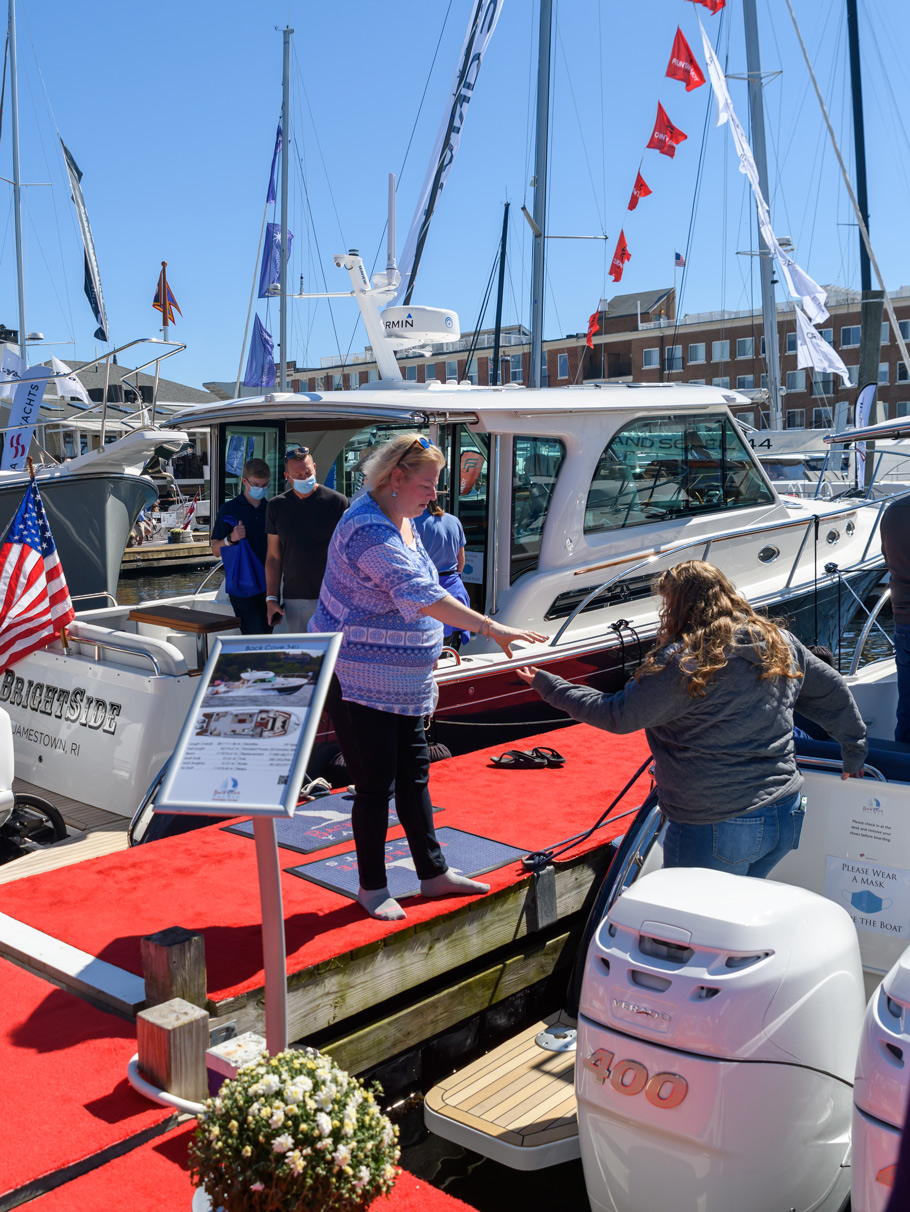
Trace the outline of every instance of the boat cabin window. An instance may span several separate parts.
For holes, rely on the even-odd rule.
[[[281,427],[272,425],[263,426],[242,424],[223,426],[222,440],[223,444],[222,482],[218,500],[219,504],[238,495],[243,491],[242,480],[243,464],[254,457],[263,459],[268,463],[270,470],[270,481],[269,496],[285,491],[284,462],[282,445],[283,433]]]
[[[553,489],[565,456],[565,445],[561,440],[550,437],[516,437],[513,442],[510,582],[514,582],[519,576],[538,567],[542,535]]]
[[[736,425],[726,417],[667,416],[637,418],[619,431],[604,450],[598,462],[588,494],[584,527],[586,535],[716,510],[771,504],[774,498],[752,458]]]

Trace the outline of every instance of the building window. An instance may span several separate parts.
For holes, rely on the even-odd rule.
[[[687,385],[705,385],[706,381],[705,379],[692,379],[686,381]]]
[[[805,370],[799,370],[795,371],[788,371],[786,374],[786,389],[788,393],[793,392],[802,392],[806,390],[806,377]]]
[[[478,384],[477,360],[472,360],[469,368],[466,367],[464,378],[475,386]]]
[[[889,363],[880,363],[878,369],[878,381],[879,385],[887,385],[889,382]]]
[[[760,338],[759,347],[759,356],[764,357],[765,355],[765,338],[763,334]]]
[[[688,345],[688,360],[689,364],[696,363],[701,363],[705,361],[706,347],[704,343],[696,343]]]
[[[833,394],[833,374],[813,372],[812,377],[812,392],[813,396],[829,395]]]
[[[719,388],[728,389],[730,388],[730,378],[725,376],[723,377],[716,377],[712,379],[712,385]]]
[[[768,388],[768,374],[761,374],[760,379],[760,388],[767,390]]]
[[[549,386],[549,379],[548,358],[543,356],[541,368],[541,377],[540,384],[541,388]]]
[[[754,429],[755,427],[755,413],[752,411],[740,411],[735,414],[735,419],[740,423]]]
[[[446,371],[446,381],[453,380],[457,381],[458,377],[458,364],[457,360],[447,360],[445,365]]]
[[[568,378],[568,354],[564,353],[560,353],[558,356],[558,373],[557,375],[558,379],[564,379]]]
[[[833,346],[833,328],[825,328],[823,329],[818,329],[819,333],[824,340]]]
[[[325,376],[317,376],[315,379],[315,384],[314,391],[321,392],[325,390]]]
[[[414,362],[406,365],[405,372],[405,376],[407,380],[416,381],[417,377],[417,366]]]
[[[786,333],[786,354],[795,354],[797,351],[797,335],[795,331],[791,331]]]
[[[510,381],[514,383],[522,383],[522,354],[510,354]]]
[[[682,345],[669,345],[665,351],[665,369],[668,371],[677,371],[683,369],[682,350]]]
[[[786,411],[786,428],[805,428],[805,409],[793,409]]]
[[[642,365],[643,369],[659,368],[659,348],[655,347],[653,348],[647,348],[642,350]]]
[[[738,338],[736,341],[736,355],[737,359],[750,358],[754,357],[754,338],[750,337]]]
[[[332,375],[333,385],[333,390],[343,390],[343,380],[344,378],[343,373],[338,373]]]
[[[906,365],[903,361],[898,361],[897,368],[897,382],[904,382],[908,381],[908,377]]]
[[[712,342],[712,361],[719,362],[729,360],[730,356],[730,344],[729,340],[718,340]]]
[[[746,390],[754,388],[754,375],[739,375],[736,380],[736,386],[737,390]]]
[[[857,386],[859,374],[859,365],[852,365],[847,367],[849,378],[848,382],[850,386]]]
[[[888,321],[883,321],[881,329],[881,333],[880,344],[888,344],[890,339],[890,333]]]
[[[901,402],[897,402],[896,407],[896,417],[904,417],[910,415],[910,401],[903,401]]]
[[[368,371],[368,382],[374,382],[379,380],[379,374],[378,369],[372,369]]]
[[[910,339],[910,320],[901,320],[899,323],[900,332],[905,341]]]
[[[841,328],[841,348],[853,348],[860,346],[861,336],[861,326],[847,326]]]
[[[813,410],[813,427],[818,428],[830,428],[833,424],[833,413],[830,407],[825,406],[823,407],[815,407]]]

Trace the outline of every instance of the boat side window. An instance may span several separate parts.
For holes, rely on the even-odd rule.
[[[666,416],[637,418],[622,428],[611,440],[600,456],[587,497],[584,531],[590,534],[717,510],[773,503],[773,496],[762,477],[735,424],[725,417]]]
[[[561,440],[550,437],[524,437],[516,436],[513,441],[510,581],[514,582],[519,576],[538,567],[542,536],[553,489],[565,456],[565,445]]]

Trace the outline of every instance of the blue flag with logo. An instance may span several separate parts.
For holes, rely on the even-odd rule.
[[[243,384],[248,387],[270,387],[276,382],[276,368],[273,358],[273,339],[256,315]]]
[[[282,142],[282,130],[280,122],[277,129],[276,140],[271,165],[270,175],[267,196],[267,205],[276,203],[276,186],[278,159],[281,150]]]
[[[259,281],[258,298],[268,298],[272,292],[270,288],[279,286],[280,282],[281,230],[281,224],[269,222],[266,227],[266,235]],[[293,233],[288,230],[287,239],[287,256],[289,261],[293,237]]]

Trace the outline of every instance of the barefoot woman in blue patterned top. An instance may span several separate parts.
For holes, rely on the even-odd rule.
[[[544,641],[540,633],[506,628],[457,601],[440,586],[437,573],[411,523],[436,496],[436,482],[445,457],[426,437],[405,433],[374,449],[361,467],[368,489],[352,503],[334,532],[316,614],[308,625],[311,632],[341,632],[344,638],[326,705],[355,787],[352,819],[360,882],[358,901],[370,915],[387,921],[405,917],[404,912],[388,891],[384,859],[389,797],[394,787],[398,817],[404,828],[424,897],[436,897],[488,892],[489,887],[448,870],[435,834],[428,784],[429,756],[422,718],[434,708],[433,669],[442,649],[443,625],[488,636],[510,656],[513,640]]]

